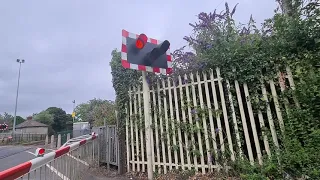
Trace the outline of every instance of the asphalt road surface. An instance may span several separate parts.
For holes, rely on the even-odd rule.
[[[35,155],[31,154],[34,153],[36,149],[36,147],[34,146],[0,146],[0,171],[6,170],[7,169],[25,162],[35,158]],[[28,153],[31,152],[33,152],[32,153]]]

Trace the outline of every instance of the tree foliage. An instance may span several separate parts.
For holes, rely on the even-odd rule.
[[[94,99],[90,100],[86,103],[79,104],[75,109],[76,117],[76,121],[86,121],[93,125],[98,126],[104,125],[104,121],[105,119],[107,124],[115,124],[115,106],[113,101],[98,99]]]
[[[287,97],[295,97],[298,103],[288,104],[288,111],[284,112],[285,116],[285,132],[282,136],[282,150],[277,158],[266,160],[263,166],[251,166],[240,160],[233,164],[234,173],[244,178],[250,179],[264,179],[271,178],[282,179],[285,174],[289,175],[294,178],[306,175],[316,180],[320,175],[320,98],[320,3],[315,0],[311,0],[304,3],[300,0],[279,1],[284,13],[276,11],[273,17],[265,20],[261,28],[257,27],[252,15],[245,25],[237,24],[233,17],[237,6],[231,9],[225,3],[225,11],[219,13],[215,12],[207,13],[202,12],[198,16],[198,22],[189,24],[193,29],[193,34],[184,38],[193,49],[193,52],[184,52],[182,48],[173,52],[173,68],[174,72],[171,78],[191,72],[220,68],[223,79],[236,80],[242,83],[247,83],[250,87],[250,96],[258,100],[261,104],[265,103],[258,91],[263,83],[276,78],[279,72],[285,72],[287,67],[291,68],[295,83],[295,88],[287,88],[281,95],[281,102]],[[125,106],[128,101],[128,88],[139,82],[140,72],[122,68],[120,53],[115,50],[112,53],[112,59],[110,64],[112,69],[113,83],[117,96],[116,100],[120,119],[124,119],[126,115]],[[149,79],[166,78],[163,76],[158,76],[150,74]],[[156,81],[149,81],[150,85]],[[276,162],[279,157],[280,163]]]
[[[33,119],[34,120],[47,125],[49,126],[48,129],[48,134],[50,135],[54,134],[55,131],[53,130],[52,125],[54,121],[54,119],[53,115],[49,113],[50,112],[44,110],[44,111],[39,112],[41,113],[34,114]]]
[[[14,120],[14,116],[13,116],[10,114],[6,112],[4,112],[3,116],[1,113],[0,116],[0,121],[4,121],[5,122],[10,126],[8,127],[12,127],[13,125]],[[26,120],[20,116],[16,116],[16,125],[20,124]]]

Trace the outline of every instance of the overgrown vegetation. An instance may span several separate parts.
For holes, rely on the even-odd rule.
[[[173,53],[173,79],[188,72],[205,71],[219,67],[223,78],[232,81],[236,80],[240,83],[247,83],[250,87],[250,95],[254,104],[259,110],[264,111],[266,102],[259,91],[262,85],[269,80],[277,80],[279,72],[287,71],[286,66],[291,69],[295,85],[294,88],[287,87],[281,94],[280,100],[286,107],[284,113],[284,133],[277,132],[281,138],[280,151],[273,147],[272,157],[265,157],[262,165],[256,164],[252,165],[244,158],[238,158],[234,161],[230,161],[225,158],[216,159],[221,163],[232,167],[231,171],[225,172],[232,177],[240,177],[244,179],[275,179],[309,177],[313,179],[320,177],[320,69],[320,5],[318,1],[312,0],[305,2],[301,0],[293,0],[287,7],[288,14],[277,11],[273,17],[265,21],[261,28],[257,28],[252,16],[246,26],[236,24],[233,15],[236,11],[236,7],[230,10],[227,3],[225,12],[199,13],[199,22],[190,24],[193,28],[193,35],[184,38],[196,52],[185,52],[181,48]],[[120,53],[115,50],[112,54],[113,58],[111,62],[113,82],[117,97],[116,102],[118,107],[120,120],[126,118],[125,106],[129,100],[128,92],[129,88],[139,82],[140,74],[139,72],[122,68],[120,58]],[[167,78],[162,76],[157,76],[150,74],[149,77],[151,86],[158,78]],[[185,128],[194,131],[199,131],[199,127],[191,123],[192,128]],[[124,129],[123,120],[119,126]],[[219,157],[228,157],[227,153]]]
[[[75,111],[76,116],[75,119],[76,122],[81,121],[86,121],[93,125],[94,126],[103,126],[105,122],[108,125],[112,125],[116,123],[115,110],[115,105],[113,101],[94,98],[85,103],[82,103],[76,106]]]

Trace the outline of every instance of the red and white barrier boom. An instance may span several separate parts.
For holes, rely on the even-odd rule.
[[[1,172],[0,173],[0,180],[11,180],[16,179],[33,171],[47,164],[64,155],[69,153],[78,148],[97,138],[98,134],[92,133],[92,134],[86,135],[71,139],[60,148],[49,153],[45,154],[45,149],[41,148],[37,148],[35,155],[39,157],[36,157],[36,158],[13,167],[8,169]]]

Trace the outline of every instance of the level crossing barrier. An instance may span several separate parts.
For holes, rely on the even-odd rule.
[[[9,169],[0,172],[0,180],[9,180],[18,179],[22,180],[26,179],[31,180],[40,180],[47,179],[54,180],[58,179],[69,180],[73,180],[80,179],[83,172],[91,166],[98,165],[99,161],[99,144],[97,140],[98,135],[94,133],[82,136],[68,140],[63,146],[58,149],[45,154],[41,157],[37,157],[29,161],[18,165]]]

